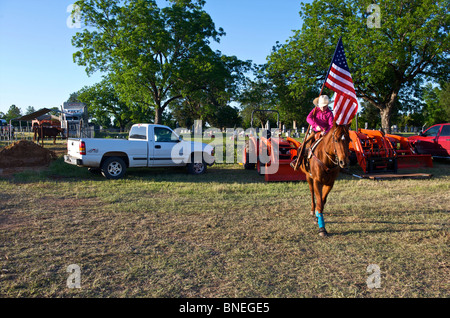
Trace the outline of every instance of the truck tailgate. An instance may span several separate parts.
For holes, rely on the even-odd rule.
[[[79,139],[68,139],[67,146],[67,153],[70,157],[79,159],[81,158],[80,149],[81,140]]]

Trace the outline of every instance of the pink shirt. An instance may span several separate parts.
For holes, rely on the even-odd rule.
[[[334,117],[332,111],[327,107],[326,107],[323,112],[319,107],[315,107],[310,113],[307,117],[307,122],[312,126],[313,130],[317,132],[317,126],[321,127],[321,128],[325,133],[329,131],[333,125],[333,121]]]

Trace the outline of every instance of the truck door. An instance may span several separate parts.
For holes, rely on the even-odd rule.
[[[171,130],[165,127],[158,127],[154,126],[154,142],[149,144],[152,149],[153,154],[151,157],[151,166],[172,166],[176,165],[173,160],[179,159],[177,154],[175,158],[172,158],[172,150],[180,141],[179,137]]]
[[[416,147],[420,154],[430,154],[435,155],[439,152],[437,140],[437,137],[441,128],[441,125],[436,125],[431,127],[425,131],[420,135],[420,137],[415,144]]]
[[[441,130],[440,134],[438,138],[439,151],[439,155],[442,156],[446,157],[450,156],[450,124],[444,124]]]
[[[130,167],[144,167],[148,166],[148,141],[147,126],[141,125],[133,125],[130,131],[129,136],[129,144],[128,142],[129,147],[128,151],[130,163]]]

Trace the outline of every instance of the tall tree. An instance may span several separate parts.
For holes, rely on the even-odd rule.
[[[126,125],[132,122],[149,122],[153,114],[150,110],[145,108],[143,109],[134,104],[125,102],[120,98],[115,90],[113,83],[106,77],[101,82],[93,85],[84,87],[76,93],[78,101],[85,103],[87,105],[89,114],[92,118],[92,122],[105,127],[111,126],[111,119],[115,119],[113,120],[122,131],[125,129]]]
[[[175,118],[179,124],[186,123],[186,127],[190,127],[196,119],[200,119],[215,127],[235,126],[240,124],[240,119],[236,110],[229,103],[238,100],[240,91],[246,80],[245,72],[250,69],[251,61],[241,61],[235,57],[220,56],[220,60],[213,64],[214,68],[212,72],[213,76],[204,79],[203,89],[192,92],[188,94],[184,98],[172,103],[170,108]]]
[[[430,82],[425,86],[423,98],[425,104],[423,108],[423,114],[425,118],[427,127],[439,123],[450,122],[450,83],[443,83],[442,86],[433,86]]]
[[[274,116],[267,112],[254,112],[254,122],[251,124],[252,117],[252,113],[257,110],[275,110],[277,105],[276,96],[273,91],[273,86],[270,81],[269,81],[259,76],[252,80],[248,80],[244,88],[241,93],[239,100],[242,109],[241,114],[245,127],[249,127],[253,125],[257,127],[264,124]]]
[[[20,108],[13,104],[10,107],[5,115],[5,120],[8,122],[13,119],[16,118],[17,118],[22,116],[22,112]]]
[[[33,106],[29,106],[26,108],[25,115],[26,115],[34,113],[36,111],[34,107]]]
[[[342,36],[348,64],[354,81],[357,95],[374,106],[380,111],[382,128],[390,132],[390,120],[397,101],[408,99],[415,94],[425,80],[448,80],[449,72],[449,37],[450,15],[447,0],[409,0],[399,1],[381,0],[377,1],[378,6],[373,6],[371,0],[316,0],[309,4],[302,4],[300,15],[304,22],[301,30],[296,31],[286,44],[278,46],[269,58],[268,67],[269,74],[284,73],[290,95],[300,95],[313,86],[320,88],[323,84],[339,37]],[[374,18],[379,24],[372,24]],[[325,88],[326,93],[332,93]]]
[[[225,33],[221,28],[217,30],[211,18],[203,9],[205,0],[170,0],[168,6],[159,8],[154,0],[80,0],[75,3],[78,7],[81,21],[88,27],[75,35],[72,41],[73,45],[79,49],[74,55],[74,61],[85,68],[88,74],[100,71],[109,74],[121,99],[149,108],[155,113],[154,123],[160,123],[165,109],[173,102],[197,91],[206,89],[206,83],[217,81],[217,68],[227,68],[220,52],[213,52],[209,45],[211,41],[218,41]]]

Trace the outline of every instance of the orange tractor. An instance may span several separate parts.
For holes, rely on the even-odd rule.
[[[407,138],[398,135],[384,134],[383,132],[376,130],[358,129],[358,131],[350,131],[351,142],[349,148],[351,155],[351,159],[352,163],[358,163],[365,173],[371,173],[388,172],[397,173],[398,169],[406,169],[424,167],[433,167],[431,155],[424,155],[416,154],[412,146]]]
[[[279,115],[278,111],[272,110],[253,110],[251,117],[251,132],[246,140],[242,155],[242,164],[245,169],[256,169],[258,173],[265,176],[265,181],[269,182],[274,181],[305,181],[306,178],[303,172],[294,170],[290,165],[291,161],[297,156],[297,149],[300,147],[301,143],[291,137],[281,138],[278,136],[272,136],[272,133],[268,126],[259,137],[253,127],[253,116],[255,112],[272,112],[277,113],[277,125],[279,122]]]

